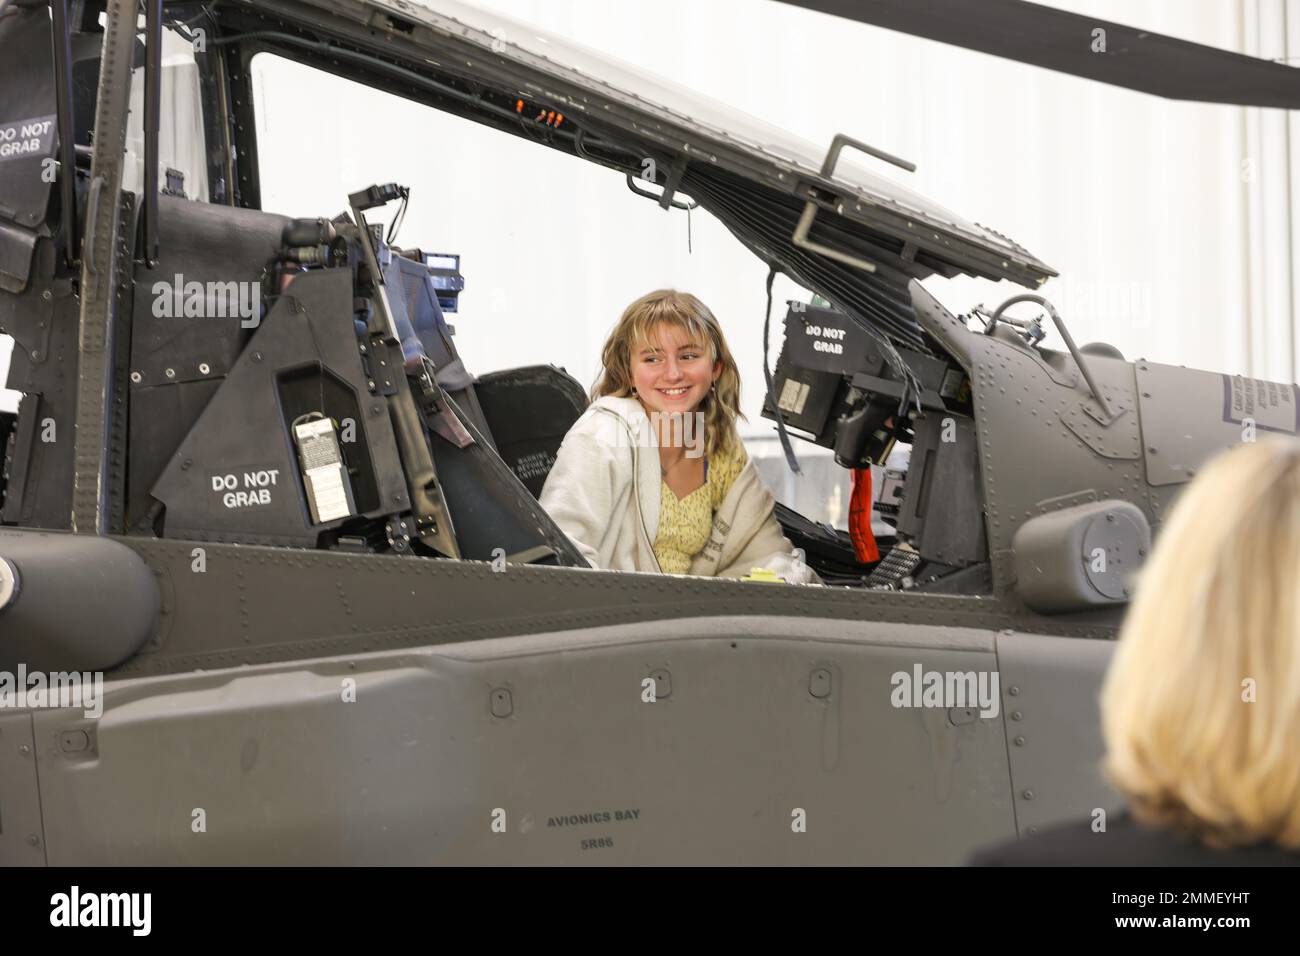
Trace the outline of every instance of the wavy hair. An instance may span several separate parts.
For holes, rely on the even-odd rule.
[[[1171,827],[1219,847],[1265,842],[1300,849],[1300,439],[1271,438],[1241,445],[1213,459],[1182,494],[1139,578],[1135,599],[1126,617],[1101,696],[1107,775],[1128,800],[1135,817],[1148,825]]]
[[[721,360],[722,370],[713,387],[702,401],[698,410],[704,414],[705,454],[731,453],[740,444],[735,419],[745,417],[740,411],[740,377],[735,361],[730,352],[717,319],[708,307],[692,294],[671,289],[660,289],[642,296],[628,306],[605,342],[602,352],[602,372],[591,391],[592,400],[605,396],[631,397],[633,384],[631,366],[633,354],[646,343],[650,343],[660,322],[682,329],[693,340],[708,348],[711,364]]]

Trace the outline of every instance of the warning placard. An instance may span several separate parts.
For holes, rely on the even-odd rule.
[[[1260,430],[1296,434],[1300,427],[1300,386],[1273,382],[1239,376],[1224,375],[1224,420],[1238,425],[1249,419]]]
[[[0,161],[29,157],[46,157],[52,155],[57,128],[55,115],[46,116],[0,123]]]

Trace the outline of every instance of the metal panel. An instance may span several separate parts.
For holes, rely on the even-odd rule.
[[[126,537],[116,539],[135,550],[158,575],[162,601],[162,638],[116,670],[121,676],[220,668],[591,627],[652,622],[667,632],[691,616],[745,615],[931,625],[995,629],[1011,627],[1040,633],[1112,637],[1119,620],[1113,609],[1047,617],[1031,614],[1020,603],[979,596],[936,595],[815,586],[762,586],[736,580],[509,564],[498,574],[489,563],[204,543],[202,572],[196,568],[196,543]],[[287,606],[286,594],[301,598]]]
[[[1104,751],[1100,728],[1098,693],[1115,645],[1110,641],[1078,640],[1004,631],[997,635],[996,644],[1003,699],[1002,715],[1005,723],[1018,832],[1023,836],[1059,822],[1088,820],[1096,807],[1109,811],[1121,805],[1123,800],[1102,777],[1100,764]]]
[[[155,269],[136,266],[134,274],[135,295],[132,317],[132,369],[135,388],[178,387],[183,383],[215,380],[227,374],[252,333],[228,311],[220,310],[210,291],[200,297],[203,315],[183,316],[186,284],[209,290],[215,284],[236,282],[260,284],[264,272],[279,252],[282,232],[290,220],[285,216],[160,196],[158,203],[161,258]]]
[[[1247,440],[1247,421],[1254,422],[1255,434],[1261,438],[1270,433],[1296,434],[1300,427],[1300,387],[1139,360],[1136,366],[1146,471],[1149,483],[1155,486],[1187,483],[1203,463],[1219,452]]]
[[[905,491],[897,525],[899,533],[916,536],[917,549],[926,560],[961,566],[987,560],[987,546],[978,488],[978,452],[974,423],[964,415],[933,413],[917,420]],[[952,424],[952,441],[943,441],[949,420]]]
[[[280,386],[284,374],[317,365],[336,380],[346,399],[343,407],[355,410],[358,435],[357,454],[370,458],[376,488],[369,506],[357,501],[370,515],[397,512],[409,504],[385,400],[369,392],[353,324],[351,273],[345,269],[326,269],[300,274],[273,307],[218,390],[175,451],[151,493],[167,505],[167,535],[261,543],[314,545],[322,528],[311,525],[300,484]],[[213,482],[223,475],[264,474],[275,484],[265,505],[231,509]],[[230,422],[257,422],[261,425],[246,430],[230,428]]]
[[[33,231],[44,220],[53,184],[43,173],[43,161],[56,155],[57,127],[54,123],[57,106],[49,5],[24,5],[7,10],[0,22],[0,47],[4,52],[0,65],[0,128],[12,129],[5,142],[12,144],[0,158],[0,217]],[[29,131],[24,136],[24,127],[40,126],[42,132]],[[14,145],[30,147],[20,152],[14,151]],[[6,231],[5,236],[20,234]]]
[[[1131,396],[1134,389],[1132,366],[1121,360],[1106,358],[1094,354],[1085,357],[1089,367],[1100,382],[1111,381],[1126,383],[1123,389],[1100,386],[1116,418],[1107,422],[1096,400],[1091,396],[1072,405],[1065,405],[1059,413],[1060,420],[1080,440],[1086,443],[1100,457],[1113,460],[1133,461],[1141,457],[1141,439],[1138,414],[1134,403],[1126,397],[1115,399],[1116,395]]]
[[[709,617],[678,620],[669,633],[655,623],[587,629],[312,662],[109,682],[93,753],[41,753],[42,793],[54,864],[608,863],[960,863],[976,847],[1014,834],[1004,729],[997,717],[951,720],[945,708],[894,708],[890,674],[914,668],[990,671],[996,662],[990,633],[967,629],[783,618]],[[67,714],[37,713],[37,738],[54,740],[69,727]],[[646,681],[665,695],[646,702]],[[806,817],[806,832],[796,832],[797,810]]]
[[[912,283],[922,325],[939,336],[970,371],[984,495],[984,507],[996,592],[1004,592],[1015,584],[1010,552],[1015,533],[1026,520],[1052,509],[1052,503],[1043,501],[1044,489],[1060,490],[1052,502],[1092,495],[1130,501],[1142,508],[1153,527],[1159,520],[1151,504],[1141,462],[1133,455],[1135,398],[1133,374],[1126,362],[1091,356],[1086,359],[1110,407],[1127,409],[1112,423],[1105,427],[1090,413],[1099,410],[1082,376],[1060,374],[1076,369],[1069,355],[1045,350],[1047,361],[1036,351],[967,329]]]
[[[0,716],[0,866],[42,866],[47,864],[40,804],[32,719],[29,713],[11,713]]]

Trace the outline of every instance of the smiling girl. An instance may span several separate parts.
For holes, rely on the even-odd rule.
[[[593,402],[565,437],[542,493],[541,504],[595,568],[736,577],[763,567],[794,583],[818,582],[816,575],[796,556],[774,516],[774,500],[762,483],[736,432],[740,383],[737,369],[714,314],[694,296],[673,290],[655,290],[627,307],[603,348],[603,372],[593,389]]]

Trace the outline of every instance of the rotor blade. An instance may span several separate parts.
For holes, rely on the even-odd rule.
[[[1022,0],[778,0],[793,5],[1166,98],[1248,106],[1300,109],[1300,69]]]

